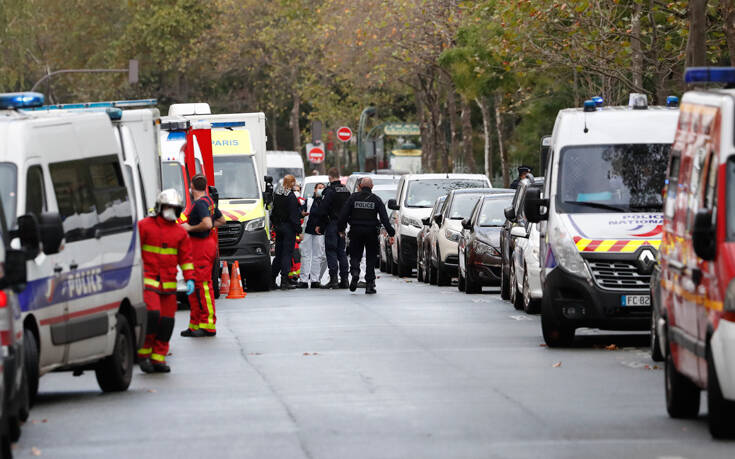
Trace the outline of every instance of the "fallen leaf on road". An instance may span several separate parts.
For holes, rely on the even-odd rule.
[[[413,280],[407,279],[405,280],[404,281],[404,282],[409,283],[413,282],[411,281]]]
[[[618,350],[618,346],[615,344],[611,344],[607,346],[606,345],[605,349],[611,351]]]
[[[546,347],[548,346],[544,343],[541,343],[540,345],[539,343],[539,347]]]
[[[42,419],[41,423],[42,421],[42,423],[46,423],[49,421],[46,419]]]
[[[312,355],[310,353],[306,352],[302,354],[305,356],[307,356]]]
[[[42,454],[41,450],[36,447],[32,447],[31,449],[31,453],[35,456],[41,456]]]
[[[151,393],[155,393],[158,392],[154,389],[148,389],[148,392]]]
[[[249,353],[248,355],[256,355],[254,356],[262,355],[261,353],[257,352],[253,353]]]
[[[314,352],[313,355],[318,355],[318,353]]]
[[[562,363],[563,362],[557,362],[553,364],[552,367],[556,368],[561,367]]]

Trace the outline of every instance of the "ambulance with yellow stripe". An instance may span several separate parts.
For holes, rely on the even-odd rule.
[[[266,207],[272,199],[272,181],[267,177],[265,115],[261,113],[211,114],[208,104],[198,103],[194,104],[173,104],[169,110],[169,116],[178,116],[190,119],[192,123],[207,122],[211,128],[211,148],[202,148],[204,171],[209,180],[213,180],[219,195],[219,208],[228,223],[218,230],[220,259],[231,264],[238,260],[243,281],[250,291],[269,289],[271,280],[270,241],[268,229],[268,216]]]
[[[648,106],[646,95],[632,94],[628,106],[604,107],[601,99],[585,101],[584,107],[559,111],[555,124],[545,171],[546,182],[543,189],[530,189],[526,197],[525,206],[527,218],[533,222],[539,222],[541,279],[543,292],[542,305],[542,331],[548,346],[567,346],[573,343],[576,328],[587,327],[604,329],[645,330],[651,325],[650,281],[661,239],[662,227],[662,196],[666,167],[678,117],[677,102],[672,98],[668,107]]]

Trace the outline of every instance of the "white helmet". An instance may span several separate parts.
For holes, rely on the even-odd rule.
[[[168,206],[174,208],[177,214],[181,213],[183,209],[183,203],[182,199],[177,191],[172,188],[164,190],[158,195],[156,202],[156,214],[160,214],[163,206]]]

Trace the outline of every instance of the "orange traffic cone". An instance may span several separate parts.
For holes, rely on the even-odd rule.
[[[238,261],[235,261],[233,265],[233,275],[231,284],[228,296],[225,298],[230,299],[240,299],[245,298],[246,294],[243,290]]]
[[[220,291],[229,293],[231,280],[228,265],[225,260],[223,263],[223,268],[221,274]]]

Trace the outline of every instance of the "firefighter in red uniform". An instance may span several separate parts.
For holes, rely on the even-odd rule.
[[[144,299],[148,313],[145,343],[138,353],[141,370],[147,373],[157,372],[168,373],[171,368],[165,363],[174,326],[174,318],[177,307],[176,297],[177,283],[177,264],[181,267],[189,291],[194,292],[194,266],[192,262],[190,239],[185,230],[175,222],[183,206],[182,199],[174,189],[167,189],[160,193],[156,202],[156,216],[146,217],[138,223],[144,272]]]
[[[195,269],[195,292],[189,295],[190,311],[190,319],[189,328],[181,332],[181,336],[190,337],[216,336],[216,325],[215,302],[212,286],[212,272],[217,250],[217,240],[211,232],[212,228],[222,226],[225,222],[223,215],[216,207],[211,197],[206,194],[207,186],[206,176],[198,174],[192,178],[191,193],[194,199],[194,203],[181,226],[189,233],[192,245],[192,251]]]

